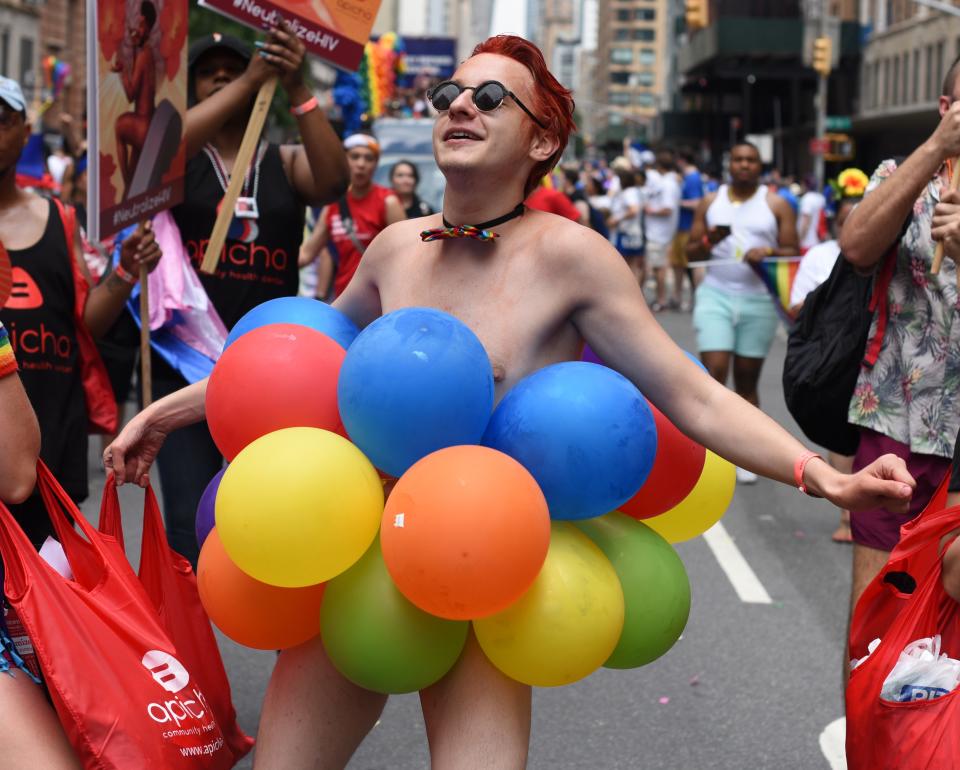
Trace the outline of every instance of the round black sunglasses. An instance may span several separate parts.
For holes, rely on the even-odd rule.
[[[427,92],[427,96],[434,108],[441,112],[447,111],[453,102],[465,91],[472,91],[472,99],[474,104],[480,111],[488,112],[500,107],[507,95],[541,128],[546,129],[546,125],[537,118],[522,102],[518,97],[498,81],[491,80],[484,82],[477,86],[463,86],[453,81],[443,81]]]

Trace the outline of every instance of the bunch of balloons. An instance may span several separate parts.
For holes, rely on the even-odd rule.
[[[368,689],[388,693],[422,690],[445,675],[461,655],[470,626],[488,659],[510,677],[532,685],[553,686],[574,682],[600,667],[630,668],[647,664],[666,652],[679,637],[689,616],[690,588],[682,563],[669,542],[694,536],[720,518],[732,495],[733,467],[687,439],[622,376],[593,362],[569,362],[549,366],[517,382],[494,409],[494,381],[489,357],[477,337],[461,321],[436,309],[408,308],[384,315],[361,332],[338,311],[312,300],[291,298],[264,303],[238,322],[210,379],[206,393],[209,429],[230,465],[212,480],[198,508],[197,536],[202,545],[198,574],[202,600],[213,622],[237,642],[262,649],[283,649],[319,635],[331,661],[345,677]]]

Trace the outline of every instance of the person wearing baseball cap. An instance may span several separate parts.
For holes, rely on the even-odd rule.
[[[297,295],[299,284],[298,255],[302,238],[306,206],[322,206],[336,199],[346,191],[349,175],[340,141],[303,78],[304,46],[285,23],[268,30],[266,40],[254,46],[228,34],[212,33],[192,41],[188,54],[190,108],[187,113],[184,132],[187,158],[184,201],[171,210],[183,243],[218,314],[229,329],[251,308],[276,297]],[[175,434],[160,453],[159,464],[168,539],[173,548],[196,564],[198,549],[194,532],[195,510],[207,483],[220,468],[222,459],[204,424]],[[262,138],[248,169],[233,169],[257,92],[269,77],[278,77],[298,126],[302,144],[274,144]],[[246,177],[215,275],[198,272],[228,182],[235,171]],[[153,394],[155,400],[188,384],[186,378],[158,355],[153,356]]]
[[[26,112],[26,104],[21,87],[18,82],[10,78],[4,76],[0,76],[0,99],[15,112],[18,112],[25,116]]]

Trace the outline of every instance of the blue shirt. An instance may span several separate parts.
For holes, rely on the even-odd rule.
[[[681,190],[681,202],[701,199],[704,194],[702,180],[699,171],[695,169],[684,175]],[[679,215],[678,228],[678,232],[688,232],[691,228],[694,215],[694,211],[681,206]]]

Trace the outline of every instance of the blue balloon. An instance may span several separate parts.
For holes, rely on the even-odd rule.
[[[349,317],[327,304],[307,297],[281,297],[263,303],[253,308],[241,317],[230,331],[224,346],[224,350],[245,333],[266,325],[277,323],[291,323],[306,326],[327,335],[346,350],[359,333],[359,329]]]
[[[490,418],[494,394],[493,374],[488,355],[476,335],[461,321],[442,311],[426,308],[406,308],[385,315],[362,331],[351,346],[341,368],[338,389],[340,415],[348,435],[378,469],[398,477],[419,459],[441,448],[465,444],[478,444]]]
[[[546,367],[521,380],[504,397],[492,415],[483,443],[518,460],[537,480],[547,500],[552,519],[583,519],[602,515],[614,510],[634,496],[649,475],[656,454],[657,438],[653,414],[641,393],[629,380],[607,367],[587,362],[565,362]]]

